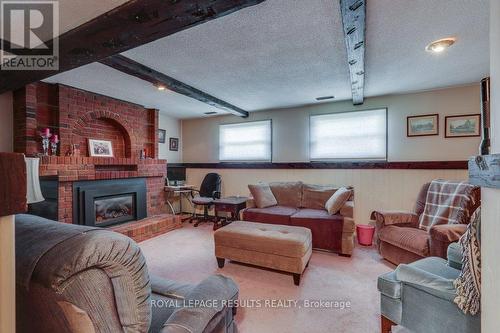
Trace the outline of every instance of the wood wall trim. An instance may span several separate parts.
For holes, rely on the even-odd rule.
[[[421,161],[395,162],[375,161],[373,162],[307,162],[285,163],[172,163],[167,165],[173,167],[183,167],[197,169],[203,168],[204,169],[411,169],[434,170],[464,170],[468,169],[468,161]]]

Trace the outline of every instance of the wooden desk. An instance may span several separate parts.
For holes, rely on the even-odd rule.
[[[231,196],[233,197],[228,197],[214,200],[214,211],[215,215],[214,226],[214,230],[216,230],[238,219],[240,211],[246,208],[247,197],[235,196]],[[220,212],[228,212],[231,214],[231,218],[219,219],[218,214]]]

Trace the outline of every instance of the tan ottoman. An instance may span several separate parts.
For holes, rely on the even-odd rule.
[[[220,268],[224,267],[225,259],[283,271],[293,273],[293,276],[295,285],[299,285],[301,275],[308,264],[312,251],[312,237],[310,229],[299,227],[258,223],[241,221],[236,221],[214,232],[215,250],[215,254]]]

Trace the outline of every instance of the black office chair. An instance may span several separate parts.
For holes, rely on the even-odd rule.
[[[195,196],[192,194],[193,213],[190,219],[190,223],[196,221],[194,226],[197,227],[201,223],[206,222],[210,222],[210,218],[208,212],[211,207],[215,199],[219,199],[221,196],[221,176],[216,173],[208,173],[204,178],[201,185],[199,190],[194,190],[192,191],[199,194]],[[201,217],[196,214],[196,210],[197,206],[203,206],[204,212]]]

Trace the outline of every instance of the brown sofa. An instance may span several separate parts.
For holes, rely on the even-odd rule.
[[[336,215],[329,215],[325,207],[325,203],[338,188],[331,186],[304,184],[300,182],[278,182],[269,184],[272,192],[277,202],[276,206],[264,208],[257,208],[251,199],[247,204],[247,208],[243,210],[241,216],[244,221],[258,222],[272,224],[296,226],[309,228],[312,233],[312,244],[313,248],[332,251],[345,256],[351,256],[354,245],[353,237],[355,228],[354,217],[354,193]]]
[[[458,241],[461,236],[465,231],[470,220],[470,216],[465,218],[458,224],[454,224],[434,225],[428,232],[419,228],[419,219],[424,209],[430,183],[427,183],[422,186],[418,196],[414,212],[390,211],[373,211],[370,218],[375,221],[377,236],[377,245],[379,252],[385,259],[394,264],[398,265],[402,263],[407,264],[426,257],[433,256],[440,257],[446,259],[448,246],[452,243]],[[480,190],[478,187],[473,193],[474,199],[467,211],[473,213],[480,205]]]

